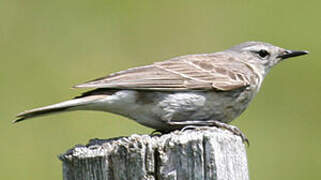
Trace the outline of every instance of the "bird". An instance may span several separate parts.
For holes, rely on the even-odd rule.
[[[85,110],[102,111],[121,115],[133,120],[143,125],[165,133],[190,127],[214,126],[228,130],[241,137],[243,141],[249,143],[248,139],[242,131],[229,123],[238,117],[248,106],[259,90],[265,77],[269,72],[272,67],[286,59],[307,54],[308,51],[289,50],[275,46],[269,43],[254,41],[249,41],[237,45],[222,51],[211,53],[186,55],[172,58],[164,61],[156,62],[152,64],[133,68],[118,72],[74,86],[74,88],[84,88],[91,89],[70,100],[55,104],[25,111],[17,115],[17,119],[12,122],[15,123],[28,119],[45,115],[78,110]]]

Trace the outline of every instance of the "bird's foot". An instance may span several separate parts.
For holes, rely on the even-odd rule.
[[[182,126],[181,132],[182,131],[184,131],[188,129],[197,129],[206,126],[215,126],[219,128],[223,128],[231,132],[236,135],[240,136],[244,144],[245,142],[249,147],[250,143],[247,137],[246,136],[238,127],[221,122],[214,120],[210,120],[208,121],[192,121],[174,122],[169,122],[169,125],[178,126]]]
[[[202,126],[188,125],[186,126],[185,126],[179,131],[182,132],[183,132],[190,129],[191,130],[198,129]]]
[[[216,121],[213,122],[215,122],[214,125],[215,126],[221,128],[223,128],[231,132],[236,135],[240,136],[244,144],[245,142],[249,148],[250,143],[247,137],[246,136],[238,127],[224,123]]]

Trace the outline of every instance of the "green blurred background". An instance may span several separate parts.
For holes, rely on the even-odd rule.
[[[247,149],[251,179],[267,180],[272,179],[292,180],[307,179],[321,179],[321,66],[320,62],[321,52],[321,27],[320,14],[321,0],[301,1],[286,0],[282,1],[226,0],[217,0],[199,1],[193,0],[175,1],[171,0],[157,1],[147,0],[135,1],[99,0],[95,1],[71,0],[42,1],[38,0],[0,0],[0,86],[0,136],[2,144],[0,150],[0,179],[62,179],[62,166],[56,156],[76,144],[85,144],[91,138],[109,138],[119,136],[125,136],[135,133],[149,133],[153,131],[123,117],[107,113],[91,112],[75,112],[33,119],[20,124],[12,125],[11,121],[18,112],[68,99],[79,94],[81,90],[71,90],[72,85],[135,66],[145,65],[157,61],[180,55],[211,52],[222,50],[244,41],[255,40],[265,41],[289,49],[303,49],[311,51],[310,55],[289,60],[280,64],[272,70],[265,80],[260,92],[246,111],[234,123],[246,133],[251,142],[251,147]]]

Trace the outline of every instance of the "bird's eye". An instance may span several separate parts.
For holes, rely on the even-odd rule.
[[[268,51],[267,53],[267,51],[263,49],[257,52],[260,57],[263,58],[264,58],[270,55]]]

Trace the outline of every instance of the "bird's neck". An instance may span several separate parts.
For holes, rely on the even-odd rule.
[[[255,80],[256,81],[255,85],[256,91],[258,92],[266,75],[268,72],[263,65],[259,64],[246,63],[247,62],[245,62],[247,65],[248,66],[251,68],[256,77]]]

